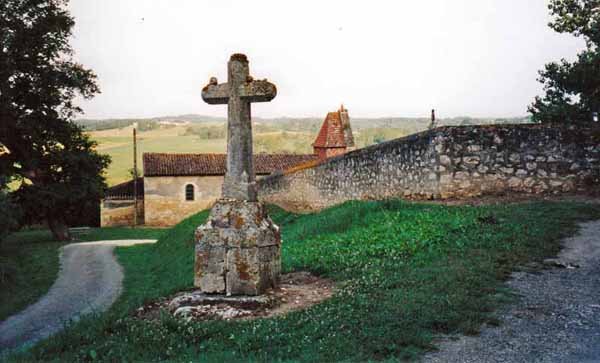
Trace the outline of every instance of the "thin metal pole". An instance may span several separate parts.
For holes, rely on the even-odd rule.
[[[134,178],[133,182],[134,214],[134,224],[133,222],[134,228],[138,223],[138,209],[137,186],[137,181],[138,177],[137,172],[137,146],[136,133],[136,129],[134,126],[133,131],[133,156],[134,160],[133,161],[134,169],[133,174]]]

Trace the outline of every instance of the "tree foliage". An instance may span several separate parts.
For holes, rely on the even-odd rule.
[[[11,199],[6,190],[6,188],[2,180],[0,180],[0,243],[11,232],[17,229],[18,225],[18,221],[21,214],[20,209]]]
[[[77,213],[85,202],[99,199],[105,185],[103,171],[110,161],[108,157],[97,153],[95,149],[96,144],[73,121],[74,116],[83,111],[73,103],[77,94],[87,99],[99,92],[94,73],[73,60],[73,51],[69,43],[74,21],[67,9],[68,0],[1,0],[0,8],[0,173],[21,184],[15,196],[29,220],[46,220],[58,239],[69,239],[65,222],[70,214]]]
[[[563,59],[559,62],[548,63],[540,73],[539,81],[544,85],[545,96],[541,97],[537,96],[528,109],[534,120],[538,122],[568,122],[572,123],[590,121],[592,112],[600,112],[600,0],[551,0],[549,6],[553,19],[549,25],[555,31],[561,33],[570,33],[585,40],[586,48],[579,54],[573,63]]]

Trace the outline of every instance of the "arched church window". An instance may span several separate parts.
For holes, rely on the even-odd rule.
[[[193,201],[194,199],[194,186],[191,184],[187,184],[185,188],[185,197],[187,201]]]

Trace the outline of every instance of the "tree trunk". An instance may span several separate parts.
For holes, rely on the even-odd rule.
[[[48,225],[55,239],[59,241],[71,241],[71,236],[68,227],[65,222],[61,219],[48,218]]]

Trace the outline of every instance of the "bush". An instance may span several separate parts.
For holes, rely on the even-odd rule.
[[[5,191],[0,191],[0,243],[9,234],[17,229],[19,225],[18,222],[21,212],[18,206],[12,202],[10,196]]]
[[[12,202],[9,195],[5,192],[0,190],[0,244],[2,243],[3,239],[19,227],[18,220],[20,216],[20,212],[19,207]],[[0,255],[0,286],[5,284],[14,274],[16,270],[14,263]]]

